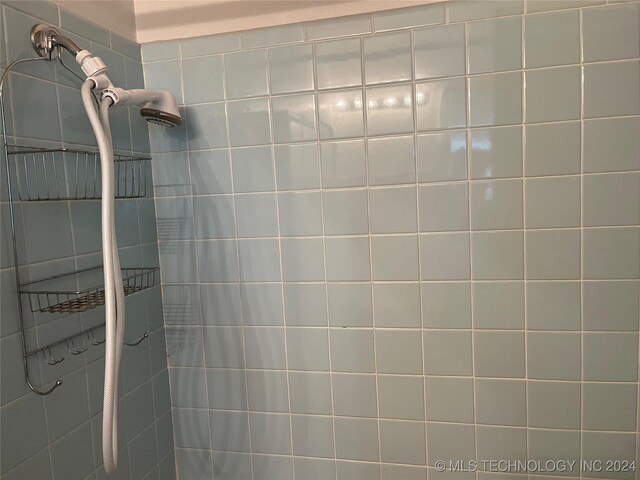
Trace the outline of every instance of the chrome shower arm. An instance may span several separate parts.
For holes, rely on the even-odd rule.
[[[37,24],[32,27],[31,34],[31,42],[38,55],[42,57],[51,57],[52,52],[57,48],[61,47],[67,50],[75,57],[83,49],[68,37],[62,34],[54,27],[44,24]]]

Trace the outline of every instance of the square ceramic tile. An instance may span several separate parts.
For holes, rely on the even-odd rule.
[[[580,173],[580,157],[581,153],[580,122],[568,122],[567,123],[526,125],[525,175],[530,176],[558,175]]]
[[[363,140],[353,140],[342,142],[320,143],[320,155],[322,178],[322,186],[325,188],[334,188],[356,186],[365,186],[367,182],[366,177],[366,171],[365,148]]]
[[[415,78],[435,78],[461,75],[465,75],[465,48],[464,25],[448,25],[414,30]]]
[[[602,63],[584,66],[584,118],[612,116],[635,115],[640,114],[640,93],[636,87],[640,81],[640,61],[624,61],[626,62]]]
[[[584,173],[615,171],[640,170],[640,137],[636,134],[640,127],[640,118],[618,118],[614,119],[597,119],[584,122]]]
[[[523,279],[524,271],[523,232],[488,232],[486,233],[472,233],[472,246],[473,256],[472,260],[473,278],[479,280],[512,279]]]
[[[292,370],[302,370],[325,371],[329,371],[329,360],[328,329],[316,329],[287,327],[287,352],[288,368]]]
[[[366,284],[328,284],[327,288],[328,294],[329,322],[331,326],[341,327],[354,326],[364,327],[373,325],[372,292],[370,285]]]
[[[526,236],[526,270],[527,279],[547,280],[562,279],[580,279],[581,268],[580,243],[580,230],[546,230],[544,231],[527,231]]]
[[[248,416],[246,413],[234,412],[227,412],[209,411],[209,425],[203,427],[212,432],[212,449],[221,450],[228,450],[249,452],[249,439]],[[221,433],[226,431],[226,435]],[[193,428],[193,422],[190,426]]]
[[[529,381],[527,387],[529,423],[532,427],[573,429],[579,429],[581,421],[581,391],[580,384],[567,382],[551,382]]]
[[[384,462],[423,465],[426,461],[426,445],[425,426],[424,422],[401,422],[389,420],[382,420],[380,423],[380,437],[381,459]]]
[[[452,378],[426,377],[425,382],[425,387],[427,407],[426,415],[428,420],[453,422],[462,423],[473,423],[474,419],[474,386],[473,379],[469,378]]]
[[[361,57],[361,48],[359,38],[354,39],[344,39],[317,43],[315,55],[316,63],[316,74],[319,89],[344,87],[362,85]]]
[[[525,381],[517,380],[478,379],[475,383],[475,391],[476,419],[477,423],[491,425],[502,425],[523,426],[527,426],[526,399],[526,392]]]
[[[363,42],[364,50],[365,84],[369,84],[382,83],[396,81],[411,80],[412,76],[411,45],[411,37],[410,32],[396,32],[392,33],[372,36],[365,38]]]
[[[314,86],[313,73],[313,53],[311,44],[304,44],[269,48],[269,63],[271,94],[277,94],[313,90]]]
[[[419,276],[418,271],[418,240],[415,235],[409,235],[405,236],[397,236],[387,237],[377,236],[372,238],[371,243],[372,250],[373,274],[374,280],[378,281],[391,280],[418,280]]]
[[[591,430],[624,431],[636,431],[637,386],[633,384],[610,384],[586,383],[584,387],[584,401],[583,406],[584,428]]]
[[[235,193],[269,191],[274,191],[275,185],[271,148],[267,147],[255,147],[257,148],[237,149],[231,150],[233,178]]]
[[[233,200],[230,196],[202,196],[196,197],[193,201],[193,212],[196,229],[196,238],[200,239],[217,238],[230,238],[235,237],[236,230],[234,217]]]
[[[378,383],[380,407],[380,416],[384,418],[392,418],[410,420],[424,420],[424,393],[423,382],[420,377],[385,375],[378,376]]]
[[[240,327],[209,327],[204,329],[204,348],[206,360],[205,366],[212,368],[244,368],[245,364],[243,355],[242,334]]]
[[[527,13],[533,13],[557,10],[569,9],[573,9],[581,7],[592,6],[605,3],[601,0],[537,0],[534,2],[530,2],[527,6]]]
[[[189,165],[191,177],[191,183],[194,195],[200,195],[226,193],[232,193],[231,170],[231,166],[229,158],[229,152],[226,150],[215,150],[211,151],[189,152]],[[215,182],[210,180],[215,178]]]
[[[470,126],[483,126],[517,124],[522,123],[522,74],[518,72],[477,76],[470,79]]]
[[[278,210],[280,225],[280,235],[285,236],[295,236],[320,235],[322,231],[321,196],[319,192],[289,192],[278,194]]]
[[[201,37],[195,37],[182,40],[180,43],[183,58],[226,52],[240,49],[240,36],[235,33],[229,34]]]
[[[363,115],[363,99],[362,90],[357,89],[353,90],[335,91],[318,94],[318,100],[319,134],[321,140],[355,137],[363,136],[364,132]]]
[[[207,384],[209,391],[208,395],[209,403],[209,407],[213,409],[232,410],[246,410],[247,406],[246,385],[245,372],[236,370],[217,370],[211,369],[207,371]]]
[[[294,455],[334,458],[334,437],[333,422],[331,418],[327,418],[314,416],[300,416],[296,415],[292,417],[292,425],[293,451]],[[309,435],[310,430],[314,432],[314,435]]]
[[[327,281],[365,281],[370,280],[369,238],[367,237],[325,238],[326,264]]]
[[[413,114],[413,102],[412,104],[413,91],[411,85],[393,85],[395,86],[375,87],[371,87],[366,89],[367,119],[367,132],[369,136],[378,135],[386,135],[402,133],[410,133],[414,131]]]
[[[457,128],[464,128],[466,124],[466,83],[464,78],[457,78],[417,83],[415,87],[415,98],[417,123],[416,127],[417,131],[424,131]],[[442,109],[442,105],[447,105],[446,109]]]
[[[525,340],[523,332],[486,332],[476,331],[474,334],[474,373],[476,376],[499,377],[508,377],[519,378],[525,376]]]
[[[584,333],[583,338],[583,376],[584,380],[603,381],[634,381],[638,373],[638,335],[634,333]]]
[[[584,58],[585,62],[623,59],[640,57],[640,7],[634,3],[627,5],[619,5],[585,10],[583,16]],[[609,31],[610,35],[603,35],[603,31]]]
[[[323,206],[324,233],[327,235],[346,234],[364,234],[368,233],[368,205],[367,190],[324,191],[322,196]]]
[[[209,149],[227,147],[228,145],[225,111],[223,103],[195,105],[187,107],[187,120],[190,132],[189,143],[190,148],[197,149]]]
[[[524,461],[527,457],[527,429],[523,428],[512,428],[483,426],[477,428],[476,435],[478,458],[503,458],[512,461]]]
[[[460,425],[441,423],[427,423],[427,440],[428,446],[429,464],[435,464],[436,461],[441,459],[446,462],[451,461],[455,461],[458,455],[464,455],[466,459],[475,457],[475,438],[474,427],[467,425]],[[465,478],[456,473],[457,478]],[[430,476],[433,476],[430,470]]]
[[[267,80],[267,60],[266,49],[231,53],[225,55],[225,69],[227,98],[232,99],[264,95],[268,95]]]
[[[344,416],[369,417],[377,417],[376,394],[376,380],[374,375],[332,374],[333,399],[335,415]]]
[[[263,193],[259,194],[237,194],[234,198],[238,232],[238,237],[269,237],[278,236],[278,227],[276,197],[275,193]]]
[[[523,164],[522,157],[522,127],[501,127],[486,129],[471,129],[470,162],[470,171],[472,179],[493,178],[518,177],[522,175]]]
[[[467,176],[467,143],[465,130],[422,135],[417,135],[416,140],[418,182],[430,182],[460,180],[465,180]]]
[[[284,284],[284,307],[287,320],[287,325],[308,326],[327,326],[327,299],[325,285],[317,284]]]
[[[583,303],[584,330],[612,330],[633,331],[637,330],[639,317],[638,312],[640,308],[638,301],[640,294],[638,283],[634,281],[626,282],[617,282],[596,281],[585,283]]]
[[[555,178],[525,179],[525,224],[527,228],[580,227],[580,177],[561,177]]]
[[[276,174],[278,190],[295,190],[319,188],[320,184],[320,179],[319,156],[318,149],[316,144],[304,144],[300,145],[279,145],[274,148],[274,152],[276,168]]]
[[[442,234],[436,234],[420,235],[421,273],[422,280],[466,280],[470,279],[470,268],[469,237],[469,233],[444,233]]]
[[[197,249],[198,269],[197,267],[199,281],[204,283],[209,282],[232,282],[237,281],[239,275],[237,261],[237,248],[234,240],[200,240],[196,242]]]
[[[215,101],[224,100],[225,96],[224,91],[224,74],[223,57],[219,55],[187,59],[182,60],[182,68],[184,85],[185,99],[185,104],[201,103]]]
[[[562,120],[571,120],[580,118],[581,106],[581,75],[580,68],[576,66],[541,70],[529,71],[525,72],[526,80],[526,122],[531,123]]]
[[[485,73],[520,69],[522,65],[522,49],[521,45],[522,29],[522,17],[510,17],[501,19],[492,19],[470,23],[468,27],[468,45],[469,73]]]
[[[579,282],[529,282],[526,287],[527,291],[527,327],[531,330],[581,330],[580,286]]]
[[[252,413],[249,415],[251,446],[252,452],[258,453],[291,454],[291,443],[290,422],[289,415],[266,413]]]
[[[553,380],[579,380],[581,372],[581,356],[580,333],[538,332],[528,332],[527,337],[527,352],[528,374],[529,378]]]
[[[299,42],[303,40],[303,29],[301,25],[282,25],[271,27],[251,30],[241,32],[242,47],[246,49],[288,43]]]
[[[368,175],[370,185],[381,185],[411,183],[415,183],[415,174],[416,166],[414,148],[414,140],[412,136],[402,136],[404,137],[376,138],[367,140]]]
[[[389,188],[373,189],[369,191],[369,202],[371,229],[371,233],[409,233],[417,231],[416,202],[416,187],[411,187]]]
[[[283,317],[282,287],[277,283],[265,284],[247,284],[240,285],[241,300],[243,315],[243,321],[245,325],[280,325],[284,324]]]
[[[456,376],[460,375],[467,376],[472,375],[473,369],[472,337],[470,331],[434,331],[425,331],[423,335],[424,349],[424,373],[428,375],[437,375]]]
[[[357,16],[351,16],[344,18],[329,19],[312,22],[306,25],[306,30],[307,40],[315,40],[325,38],[354,35],[358,35],[366,33],[371,33],[372,29],[372,18],[368,15],[359,15]]]
[[[331,382],[329,374],[317,373],[289,372],[289,385],[291,408],[292,413],[311,414],[331,414],[332,409],[331,388]]]
[[[580,17],[578,9],[569,11],[525,16],[525,62],[526,68],[531,68],[580,63]]]
[[[523,211],[522,204],[523,200],[521,180],[498,180],[496,181],[482,181],[472,182],[470,191],[471,225],[471,230],[493,230],[522,228],[523,222]]]
[[[389,330],[377,330],[375,340],[377,373],[402,374],[422,374],[422,341],[420,331],[414,330],[401,331]]]
[[[245,146],[267,144],[271,143],[271,133],[269,117],[269,101],[266,99],[256,99],[252,100],[247,100],[231,102],[227,103],[227,108],[229,131],[231,146]]]
[[[420,328],[421,324],[420,313],[420,289],[418,284],[400,284],[379,283],[374,284],[375,312],[376,327],[413,327]]]
[[[378,446],[378,424],[376,420],[370,419],[359,419],[339,418],[335,420],[336,457],[339,458],[355,460],[378,461],[379,457]]]
[[[422,284],[423,328],[471,328],[471,313],[470,288],[469,283],[430,283]]]
[[[605,456],[612,458],[628,459],[633,458],[634,452],[634,442],[637,436],[629,433],[599,432],[582,432],[582,458],[589,463]],[[625,475],[626,478],[631,478],[631,475]]]
[[[524,329],[524,289],[522,282],[479,282],[473,284],[473,291],[474,303],[473,307],[474,321],[474,327],[480,329]]]
[[[584,226],[629,225],[635,225],[640,224],[640,184],[640,173],[626,173],[624,174],[590,175],[584,177],[583,183],[584,191],[583,196]]]
[[[637,247],[640,242],[640,228],[609,228],[607,229],[586,229],[583,233],[583,274],[585,278],[593,279],[638,278],[638,272],[640,268],[640,254]]]
[[[420,232],[437,231],[468,230],[469,226],[469,210],[467,184],[463,183],[421,186],[419,186],[419,216]]]
[[[239,256],[240,262],[240,278],[244,281],[280,281],[280,261],[278,239],[244,239],[238,241]]]
[[[146,82],[145,87],[150,89],[159,90],[167,90],[173,94],[176,100],[179,105],[183,103],[182,92],[181,69],[179,60],[171,60],[162,62],[146,63],[143,65],[146,78]]]
[[[246,367],[250,369],[284,370],[286,366],[285,341],[284,328],[280,327],[244,327],[244,334],[246,361]]]
[[[292,96],[274,97],[272,100],[272,119],[274,142],[279,143],[297,142],[314,140],[317,139],[315,113],[315,98],[313,94],[305,94]]]
[[[330,329],[331,347],[331,363],[333,371],[371,373],[374,371],[374,342],[372,330]]]
[[[290,238],[281,240],[283,281],[323,281],[325,276],[324,271],[324,261],[323,244],[322,239],[313,238],[309,239],[299,239]]]

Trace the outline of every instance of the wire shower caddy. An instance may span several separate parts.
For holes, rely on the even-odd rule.
[[[104,304],[104,285],[100,282],[102,267],[87,268],[24,283],[20,276],[16,234],[15,201],[55,201],[96,200],[101,198],[100,159],[97,150],[72,148],[45,148],[11,144],[8,139],[4,95],[4,86],[13,68],[23,63],[55,59],[38,57],[17,60],[8,65],[0,80],[0,117],[4,147],[4,161],[7,174],[7,186],[16,288],[18,299],[18,313],[22,342],[23,364],[26,383],[33,392],[40,395],[48,395],[63,383],[60,379],[44,390],[33,385],[29,375],[29,359],[42,354],[45,364],[54,365],[63,361],[65,357],[56,358],[51,349],[64,344],[71,355],[78,355],[86,351],[86,347],[79,348],[73,341],[85,336],[91,345],[99,345],[105,342],[96,336],[96,331],[106,326],[104,322],[89,327],[43,346],[28,350],[27,344],[23,300],[27,300],[31,312],[65,314],[84,312]],[[114,194],[117,199],[146,197],[151,157],[120,154],[114,154]],[[121,268],[125,296],[153,287],[159,281],[159,267],[154,267]],[[132,342],[124,341],[125,345],[136,346],[149,336],[145,333]]]

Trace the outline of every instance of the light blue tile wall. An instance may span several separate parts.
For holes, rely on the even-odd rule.
[[[172,398],[180,413],[177,467],[183,478],[264,479],[404,479],[527,479],[527,474],[437,472],[437,460],[635,459],[638,430],[638,328],[640,321],[640,70],[638,2],[595,0],[468,0],[233,34],[143,45],[143,58],[147,83],[172,81],[175,95],[185,98],[186,126],[172,132],[172,141],[152,135],[152,150],[159,153],[154,183],[170,225],[181,225],[180,239],[160,239],[166,319],[172,326],[168,336]],[[634,478],[633,471],[614,474],[584,474],[582,478]]]
[[[104,351],[82,339],[86,353],[71,356],[64,345],[53,349],[53,355],[67,357],[57,366],[46,365],[40,357],[30,359],[31,378],[36,386],[47,385],[59,378],[65,383],[49,396],[42,397],[30,392],[24,380],[8,212],[6,170],[3,157],[0,191],[1,229],[0,279],[1,284],[0,385],[0,475],[2,479],[59,480],[107,478],[102,466],[101,433]],[[136,338],[147,331],[150,339],[135,348],[124,347],[120,407],[120,463],[117,479],[174,478],[173,439],[160,287],[127,298],[128,338]],[[80,100],[80,81],[54,62],[42,62],[35,66],[24,67],[11,74],[5,99],[9,125],[9,142],[15,144],[95,148],[95,142]],[[100,201],[76,202],[16,202],[19,262],[23,281],[100,264]],[[109,66],[112,78],[124,87],[143,87],[144,81],[139,45],[83,20],[49,2],[2,1],[0,7],[0,75],[9,61],[36,56],[28,40],[32,24],[44,22],[59,26],[77,42],[101,56]],[[148,199],[116,201],[117,232],[123,265],[158,265],[158,249],[153,194],[151,190]],[[30,314],[29,306],[25,304],[29,341],[42,345],[101,322],[105,313],[98,309],[75,315]],[[149,154],[149,138],[147,125],[136,112],[123,109],[112,114],[115,146],[126,153]],[[74,60],[67,56],[67,64],[73,68]]]

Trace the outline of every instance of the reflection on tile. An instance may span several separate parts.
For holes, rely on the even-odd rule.
[[[475,129],[471,131],[470,170],[472,179],[518,177],[522,175],[522,127],[502,127],[487,129]]]
[[[325,143],[321,143],[320,148],[322,179],[323,187],[328,188],[355,186],[366,186],[365,148],[363,140],[354,140],[352,141]]]
[[[503,19],[494,19],[470,23],[468,27],[468,43],[469,73],[485,73],[520,69],[522,65],[522,53],[521,42],[522,30],[522,17],[511,17]]]
[[[415,171],[416,167],[414,149],[414,141],[412,136],[398,137],[368,139],[368,146],[367,150],[368,162],[368,176],[370,185],[377,185],[411,183],[415,183]]]
[[[228,102],[227,107],[231,146],[242,146],[266,144],[270,143],[271,137],[269,115],[269,101],[266,99],[257,99],[255,100],[249,100],[233,102]]]
[[[207,149],[228,147],[225,107],[223,103],[216,103],[214,104],[194,105],[187,108],[187,118],[189,146],[194,149]]]
[[[466,127],[466,83],[464,79],[460,78],[417,83],[415,87],[415,99],[417,114],[417,131],[423,131]]]
[[[232,53],[225,55],[225,64],[226,86],[227,98],[234,99],[268,94],[267,81],[267,63],[266,50],[253,50],[242,52]]]
[[[362,84],[361,57],[361,48],[359,39],[346,39],[327,42],[323,42],[316,44],[316,72],[318,89],[355,86]]]
[[[467,178],[467,140],[465,131],[454,131],[425,135],[418,135],[416,139],[418,182],[431,182],[455,180],[463,180]]]
[[[275,157],[277,184],[279,190],[296,190],[318,188],[320,184],[319,161],[318,148],[316,144],[305,144],[303,145],[288,145],[276,146],[274,150]]]
[[[269,67],[271,82],[271,93],[274,94],[296,92],[312,90],[314,86],[313,71],[312,44],[304,44],[302,45],[286,46],[269,49]]]
[[[363,99],[361,90],[346,90],[336,92],[322,93],[318,94],[319,124],[320,139],[333,139],[364,136],[363,113]]]
[[[366,92],[367,112],[367,131],[368,135],[383,135],[414,132],[413,115],[412,92],[412,85],[403,85],[401,86],[395,86],[368,88]]]
[[[470,126],[518,124],[522,122],[522,73],[504,73],[471,77],[470,82]]]
[[[530,68],[578,63],[580,59],[580,18],[578,9],[570,11],[528,16],[525,17],[525,62],[526,68]]]
[[[523,227],[523,219],[522,204],[523,200],[522,189],[522,181],[518,179],[512,180],[484,181],[472,182],[470,191],[471,225],[471,230],[484,230],[517,229]]]
[[[459,24],[415,30],[414,35],[415,75],[416,79],[425,78],[432,78],[461,75],[465,74],[465,59],[464,26]]]
[[[365,37],[363,44],[364,50],[365,84],[370,84],[408,80],[412,79],[411,42],[411,37],[410,32],[398,32],[386,34]]]
[[[278,97],[272,98],[272,113],[273,135],[275,143],[297,142],[304,141],[315,140],[317,136],[316,131],[315,98],[313,94]]]

